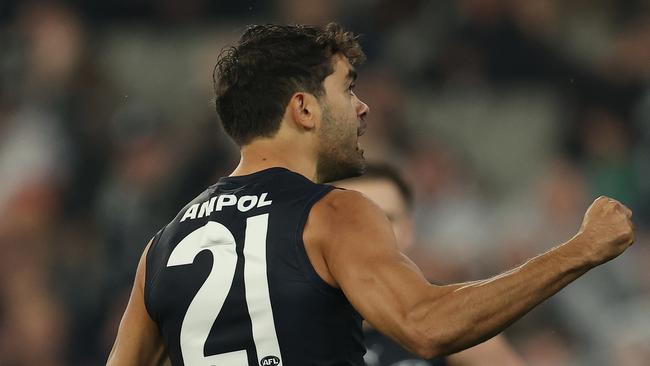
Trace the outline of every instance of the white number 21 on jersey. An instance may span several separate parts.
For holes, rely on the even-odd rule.
[[[167,263],[167,267],[191,265],[198,254],[205,250],[209,250],[213,257],[213,264],[209,275],[191,302],[182,322],[180,337],[180,343],[183,360],[186,366],[239,366],[248,364],[247,351],[243,350],[214,355],[205,355],[203,350],[210,331],[221,309],[233,283],[236,266],[238,259],[235,240],[229,229],[217,222],[210,222],[186,236],[173,250]],[[274,324],[268,285],[266,255],[266,240],[268,224],[268,214],[251,217],[247,219],[244,247],[244,277],[246,298],[252,325],[252,334],[258,357],[258,365],[267,360],[274,359],[273,365],[280,365],[281,356]]]

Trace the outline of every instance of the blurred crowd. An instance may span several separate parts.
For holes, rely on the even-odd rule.
[[[220,48],[236,39],[247,24],[272,22],[322,24],[334,20],[359,33],[369,61],[360,68],[357,94],[370,105],[369,130],[362,140],[368,159],[392,162],[402,170],[415,189],[418,244],[410,255],[433,282],[449,283],[493,276],[570,238],[579,227],[585,208],[600,194],[617,198],[634,210],[638,243],[620,258],[594,270],[528,315],[504,333],[530,365],[647,365],[650,358],[650,84],[650,2],[642,0],[529,0],[336,0],[228,1],[224,0],[54,1],[14,1],[0,2],[0,365],[103,365],[128,298],[138,259],[149,238],[192,198],[238,163],[238,150],[221,130],[212,103],[212,70]]]

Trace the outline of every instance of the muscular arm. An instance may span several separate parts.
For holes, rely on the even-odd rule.
[[[118,365],[122,366],[159,365],[166,365],[167,359],[164,344],[156,324],[150,317],[144,305],[144,285],[146,256],[150,243],[148,244],[140,260],[138,266],[136,276],[128,304],[120,324],[117,337],[107,361],[107,366]]]
[[[390,224],[379,208],[356,192],[346,191],[332,191],[312,209],[304,235],[307,252],[320,275],[332,285],[340,287],[352,304],[371,325],[394,339],[413,352],[425,358],[448,354],[470,347],[495,335],[535,306],[558,291],[597,264],[591,247],[585,244],[585,235],[579,235],[570,241],[528,261],[519,267],[487,280],[438,287],[428,283],[414,264],[398,251]]]

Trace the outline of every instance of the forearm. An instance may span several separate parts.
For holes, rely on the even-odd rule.
[[[557,292],[590,269],[592,265],[583,259],[585,254],[580,252],[581,245],[576,245],[577,237],[572,242],[559,246],[548,252],[532,259],[519,267],[492,278],[468,283],[443,286],[445,291],[441,297],[440,287],[433,290],[430,300],[419,305],[417,309],[411,313],[414,324],[420,324],[421,330],[427,336],[435,353],[449,354],[473,346],[495,335],[540,303]]]

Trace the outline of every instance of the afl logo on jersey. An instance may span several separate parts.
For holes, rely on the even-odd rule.
[[[278,357],[274,356],[265,356],[260,362],[260,366],[276,366],[280,365],[280,360]]]

